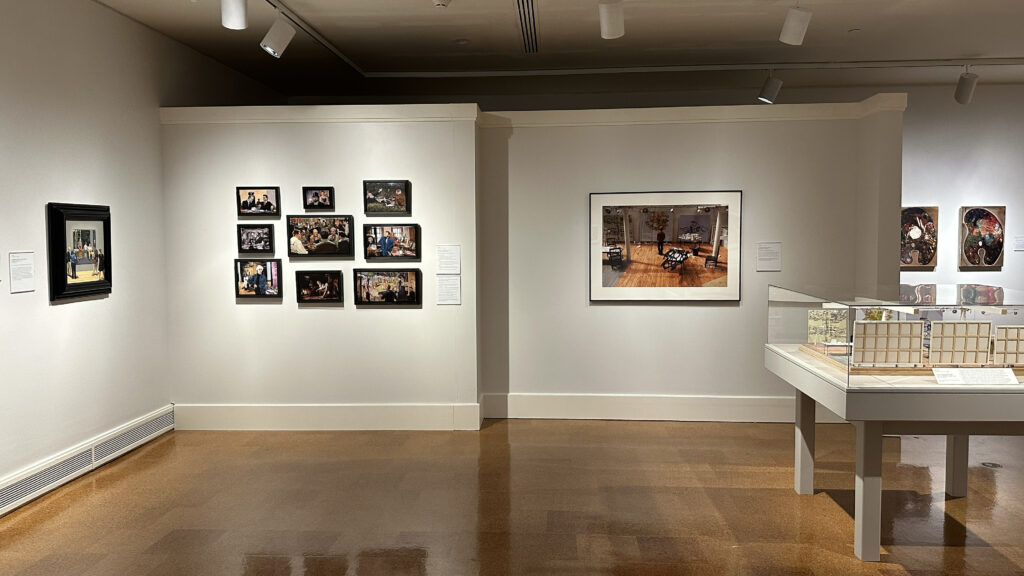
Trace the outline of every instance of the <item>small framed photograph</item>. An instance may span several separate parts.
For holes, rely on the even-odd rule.
[[[111,224],[110,208],[106,206],[54,203],[48,203],[47,210],[49,282],[50,286],[50,301],[55,301],[93,295],[110,294],[112,289],[110,242]]]
[[[305,210],[335,210],[335,192],[333,187],[303,187],[303,205]]]
[[[411,183],[406,180],[373,180],[363,182],[364,188],[364,213],[368,216],[411,216]]]
[[[414,224],[385,224],[377,225],[363,224],[364,244],[364,256],[366,260],[387,259],[420,261],[422,241],[420,225]]]
[[[235,259],[235,290],[236,298],[261,298],[278,299],[282,298],[281,281],[281,259]]]
[[[354,227],[352,215],[305,216],[289,215],[287,219],[289,240],[288,241],[288,256],[293,257],[354,257],[352,233]]]
[[[355,302],[357,306],[420,306],[422,299],[422,275],[420,269],[392,269],[388,270],[366,269],[354,269],[354,280]]]
[[[236,187],[236,194],[238,216],[280,216],[280,187]]]
[[[302,270],[296,272],[296,297],[298,303],[344,303],[343,272],[339,270],[327,271],[323,270],[313,271]]]
[[[275,250],[274,245],[274,228],[273,224],[237,224],[237,230],[238,252],[243,254],[252,253],[268,253],[273,254]]]

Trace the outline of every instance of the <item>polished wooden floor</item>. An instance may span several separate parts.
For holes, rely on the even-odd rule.
[[[946,501],[943,490],[944,443],[941,437],[885,439],[882,563],[861,563],[853,556],[853,426],[819,425],[815,496],[793,493],[792,425],[764,424],[490,420],[482,432],[174,432],[0,519],[0,574],[35,575],[514,575],[703,575],[1024,574],[1024,438],[972,438],[968,497]]]
[[[665,256],[657,254],[657,243],[646,243],[631,246],[631,261],[615,283],[615,287],[681,287],[726,286],[728,270],[728,249],[720,248],[719,265],[713,268],[705,266],[705,256],[712,253],[711,244],[700,244],[700,256],[688,258],[675,270],[670,271],[661,267]],[[664,253],[674,246],[688,251],[692,249],[693,244],[679,244],[665,243]]]

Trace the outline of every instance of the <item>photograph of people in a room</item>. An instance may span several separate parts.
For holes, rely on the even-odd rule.
[[[238,242],[238,253],[274,253],[273,230],[273,224],[237,224]]]
[[[354,255],[351,235],[353,227],[353,216],[344,215],[340,216],[336,215],[319,217],[311,216],[295,216],[291,215],[287,217],[289,239],[288,244],[288,256],[350,257]]]
[[[303,187],[303,196],[304,208],[308,210],[333,210],[335,205],[334,200],[334,187]]]
[[[282,297],[280,279],[281,261],[277,259],[258,260],[235,259],[235,290],[237,298],[278,298]]]
[[[728,252],[729,206],[716,204],[696,205],[636,205],[604,206],[602,220],[602,287],[724,287],[728,285],[729,256]]]
[[[420,283],[421,275],[419,269],[388,270],[355,269],[354,274],[355,301],[357,305],[419,305],[421,300]]]
[[[364,256],[367,260],[374,259],[397,259],[420,260],[420,255],[419,247],[421,242],[419,225],[363,225],[364,241]]]
[[[296,271],[296,293],[297,301],[301,303],[343,303],[342,271],[336,270],[334,271]]]
[[[261,215],[263,216],[280,214],[279,209],[279,201],[280,191],[279,187],[236,187],[236,196],[238,215],[243,216]]]
[[[411,187],[409,181],[364,181],[364,211],[366,215],[411,215]]]
[[[97,222],[69,222],[66,237],[71,243],[64,255],[67,280],[67,284],[80,284],[104,280],[105,260],[103,229]]]

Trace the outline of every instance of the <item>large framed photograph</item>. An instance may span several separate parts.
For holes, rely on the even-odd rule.
[[[274,228],[273,224],[237,224],[237,232],[238,252],[243,254],[252,253],[268,253],[273,254],[275,250],[274,245]]]
[[[288,243],[288,256],[293,257],[354,257],[352,233],[354,227],[353,217],[349,215],[308,216],[288,215],[287,220],[289,238]]]
[[[740,301],[741,191],[700,191],[696,192],[650,192],[594,193],[590,194],[590,301]]]
[[[364,246],[364,256],[366,260],[420,260],[422,242],[420,226],[415,224],[387,224],[377,225],[363,224]]]
[[[263,298],[278,299],[282,298],[281,281],[281,259],[235,259],[235,290],[236,298]]]
[[[959,270],[998,270],[1002,268],[1004,256],[1006,206],[972,206],[970,207],[961,207],[959,221],[960,235]]]
[[[406,180],[371,180],[363,182],[364,192],[364,212],[366,216],[411,216],[411,183]]]
[[[236,187],[236,194],[238,216],[280,216],[280,187]]]
[[[355,302],[357,306],[421,306],[421,292],[422,276],[420,269],[393,269],[387,270],[365,269],[354,269],[354,282]]]
[[[47,208],[48,257],[50,302],[86,296],[112,293],[111,252],[111,221],[110,208],[106,206],[54,203],[48,203]]]
[[[334,210],[335,206],[335,192],[333,187],[303,187],[303,205],[306,210]]]
[[[343,273],[339,270],[321,270],[313,271],[301,270],[296,272],[296,297],[298,303],[333,303],[340,304],[344,302]]]
[[[901,236],[900,269],[905,270],[927,270],[934,269],[936,265],[939,209],[935,205],[926,207],[903,207],[901,213]]]

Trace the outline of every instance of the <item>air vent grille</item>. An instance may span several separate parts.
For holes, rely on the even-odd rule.
[[[94,460],[98,463],[128,447],[164,429],[174,426],[174,413],[171,411],[131,429],[101,443],[94,448]]]
[[[0,511],[23,499],[49,487],[60,484],[67,479],[92,466],[92,450],[85,450],[10,485],[0,490]]]
[[[533,0],[517,0],[520,21],[524,52],[529,54],[538,52],[538,42],[536,22],[536,17]]]

